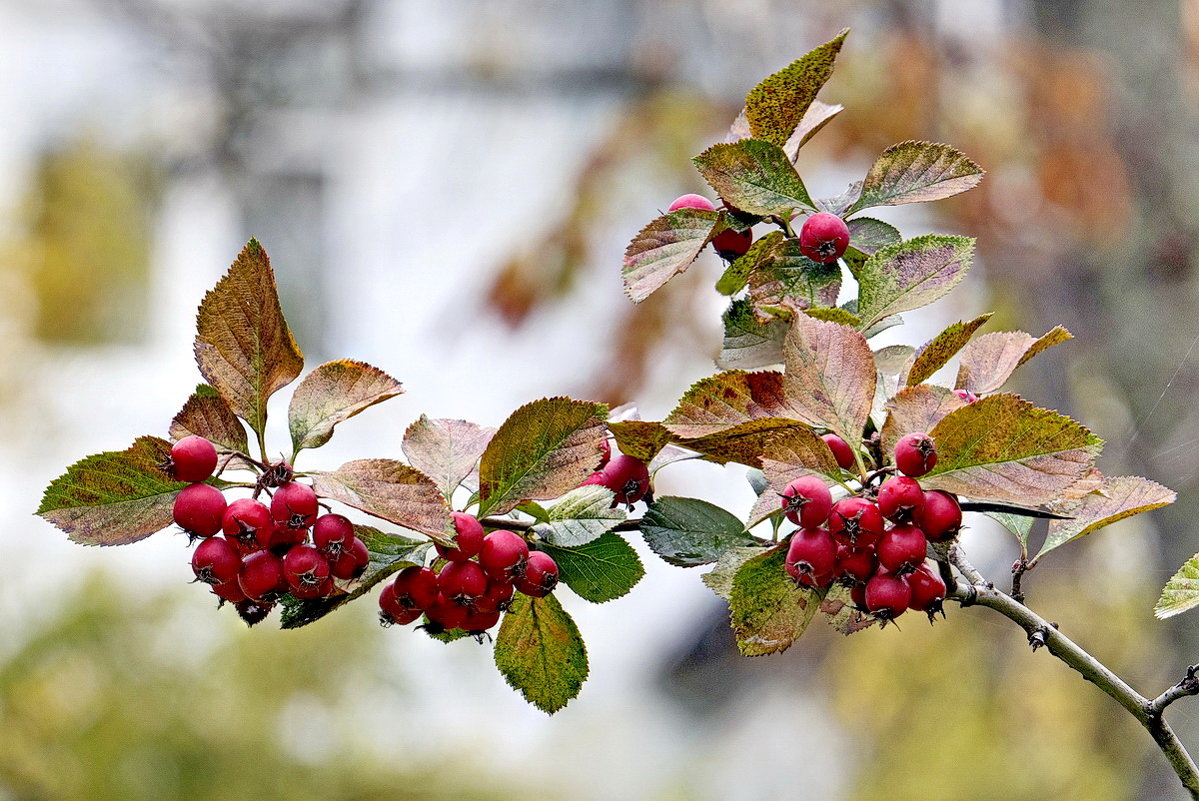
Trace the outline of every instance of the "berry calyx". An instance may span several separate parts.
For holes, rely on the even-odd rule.
[[[213,585],[235,582],[241,565],[241,559],[237,551],[227,540],[217,537],[211,537],[201,542],[193,553],[191,561],[192,568],[197,580]]]
[[[788,484],[781,494],[781,506],[788,520],[805,528],[814,528],[827,522],[833,506],[831,493],[825,482],[814,476],[801,476]]]
[[[484,539],[484,530],[480,522],[472,515],[461,512],[453,512],[452,517],[456,533],[455,546],[451,548],[436,542],[435,547],[439,555],[443,558],[453,562],[464,562],[478,555],[482,547]]]
[[[256,500],[243,498],[235,500],[229,504],[222,518],[222,529],[226,538],[234,542],[244,554],[262,548],[269,547],[274,525],[270,512],[266,505]]]
[[[819,263],[833,263],[843,255],[849,244],[850,234],[847,224],[839,217],[827,212],[818,212],[805,220],[799,235],[800,249],[804,256]]]
[[[292,480],[276,488],[271,501],[271,512],[273,520],[280,526],[295,529],[307,529],[313,525],[318,509],[317,496],[310,486]]]
[[[444,566],[438,575],[438,586],[443,597],[462,605],[469,605],[486,592],[488,584],[487,576],[477,562],[469,561],[450,562]]]
[[[291,591],[311,589],[319,586],[330,576],[330,566],[328,561],[314,546],[303,544],[291,548],[283,558],[284,575]]]
[[[822,435],[823,441],[827,444],[831,451],[837,464],[844,470],[852,470],[856,463],[855,457],[852,449],[848,443],[838,435],[831,433]]]
[[[176,498],[173,507],[173,517],[175,522],[189,533],[203,537],[210,537],[221,531],[223,516],[227,508],[226,501],[221,491],[208,484],[196,483],[185,487]]]
[[[934,441],[926,433],[911,433],[902,437],[895,446],[895,465],[903,474],[915,478],[923,476],[933,469],[937,461],[937,453]]]
[[[864,584],[878,571],[878,560],[874,549],[869,547],[855,549],[844,545],[838,544],[835,568],[836,575],[844,581],[852,585]]]
[[[864,594],[865,606],[867,610],[885,622],[895,619],[908,609],[911,597],[911,590],[904,580],[890,573],[878,573],[866,583]]]
[[[718,255],[727,260],[733,260],[745,254],[749,249],[753,241],[752,231],[748,229],[741,232],[730,229],[726,229],[712,238],[712,244]]]
[[[398,600],[394,583],[387,583],[381,592],[378,600],[380,609],[379,615],[381,624],[385,626],[396,625],[405,625],[414,621],[422,615],[423,611],[418,608],[412,608],[404,605]]]
[[[479,556],[479,564],[493,581],[512,581],[524,572],[529,554],[528,546],[525,540],[514,532],[505,530],[496,530],[487,535],[484,539]]]
[[[914,520],[931,542],[945,542],[954,539],[959,533],[962,522],[962,510],[955,496],[947,492],[939,490],[931,490],[924,493],[924,503],[915,511]]]
[[[931,623],[936,613],[941,613],[943,617],[943,603],[946,593],[946,585],[934,568],[926,561],[918,566],[914,571],[904,578],[910,590],[911,595],[909,605],[912,610],[927,612]]]
[[[435,603],[439,593],[438,576],[432,569],[425,567],[411,566],[401,570],[393,581],[395,595],[398,603],[406,609],[427,609]]]
[[[785,564],[788,574],[797,582],[807,587],[820,588],[829,586],[835,577],[837,554],[837,545],[826,528],[802,528],[795,532],[789,544]]]
[[[668,212],[674,211],[685,208],[692,208],[711,211],[716,209],[714,204],[705,197],[697,194],[684,194],[672,202],[668,208]]]
[[[876,504],[862,497],[855,496],[838,500],[833,506],[829,518],[828,529],[838,543],[860,548],[874,545],[883,534],[884,524],[883,518]]]
[[[446,630],[460,628],[465,621],[468,614],[468,609],[443,595],[439,595],[435,603],[424,611],[430,621]]]
[[[901,524],[895,526],[886,532],[876,546],[876,551],[880,565],[885,569],[894,573],[904,573],[909,572],[925,560],[927,553],[927,540],[923,532],[912,524]]]
[[[531,551],[528,557],[525,574],[515,582],[515,588],[523,594],[533,597],[543,597],[550,594],[557,585],[559,578],[559,569],[555,561],[546,553],[542,551]]]
[[[650,477],[647,464],[633,457],[622,454],[611,459],[601,472],[599,483],[616,493],[612,506],[620,504],[630,506],[646,497],[650,489]],[[592,483],[590,479],[586,483]]]
[[[513,583],[505,581],[493,581],[488,584],[487,591],[474,602],[473,608],[480,612],[506,611],[509,607],[515,592],[515,587]]]
[[[348,546],[355,537],[353,523],[343,515],[330,513],[322,515],[315,520],[312,531],[313,544],[329,559],[336,559]]]
[[[879,489],[876,501],[880,512],[886,518],[892,520],[910,520],[914,512],[920,508],[924,500],[924,493],[916,479],[905,476],[891,476],[883,482]]]
[[[370,561],[369,552],[364,542],[355,536],[351,538],[348,544],[343,545],[341,552],[330,562],[330,575],[334,578],[345,581],[357,579],[364,573]]]
[[[217,452],[215,446],[207,439],[193,434],[181,439],[172,446],[170,457],[170,472],[176,480],[195,483],[204,481],[212,475],[217,465]]]
[[[243,559],[238,579],[241,589],[248,598],[255,601],[272,600],[287,589],[287,582],[284,575],[283,561],[270,551],[262,550],[249,554]]]

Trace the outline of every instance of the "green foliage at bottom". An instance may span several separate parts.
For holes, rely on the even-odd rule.
[[[530,702],[547,713],[556,712],[577,696],[588,673],[586,648],[574,622],[553,595],[542,598],[533,598],[518,593],[503,619],[495,643],[494,656],[496,665],[507,682]]]

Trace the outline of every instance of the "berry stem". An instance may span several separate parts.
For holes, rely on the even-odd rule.
[[[267,453],[264,430],[258,430],[256,432],[261,461],[264,464],[269,464],[270,461]]]
[[[1139,694],[1107,667],[1061,632],[1055,624],[1049,622],[1010,596],[996,589],[967,560],[959,547],[955,546],[949,553],[949,560],[970,583],[966,588],[956,582],[948,597],[968,605],[976,605],[988,607],[1021,626],[1029,637],[1029,642],[1041,646],[1124,707],[1150,734],[1193,799],[1199,799],[1199,769],[1168,723],[1162,718],[1162,710],[1177,698],[1199,693],[1199,677],[1192,674],[1197,668],[1188,669],[1188,677],[1152,701]]]

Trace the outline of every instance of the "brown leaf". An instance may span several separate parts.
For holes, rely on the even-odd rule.
[[[478,461],[495,432],[494,428],[483,427],[469,421],[449,419],[431,419],[423,415],[411,424],[405,433],[402,445],[405,454],[412,465],[426,474],[438,485],[448,500],[454,491],[473,471]]]
[[[1000,389],[1015,370],[1036,355],[1052,346],[1069,340],[1073,336],[1065,329],[1059,326],[1039,338],[1034,339],[1031,335],[1021,331],[992,333],[980,337],[967,345],[962,352],[955,386],[980,395],[994,392]]]
[[[371,406],[401,394],[403,390],[400,382],[378,369],[362,362],[347,360],[337,360],[320,365],[300,383],[293,394],[289,408],[289,425],[294,450],[320,447],[330,439],[335,425],[357,414]]]
[[[785,386],[790,408],[798,414],[801,421],[832,430],[848,442],[859,442],[870,411],[876,386],[876,371],[873,354],[862,334],[847,326],[817,320],[806,315],[796,315],[784,343],[785,371]]]
[[[909,433],[928,433],[948,414],[968,404],[947,388],[931,385],[918,385],[901,390],[885,406],[888,414],[882,429],[882,448],[885,456],[890,457],[899,439]]]
[[[779,433],[797,428],[806,430],[807,426],[792,419],[771,417],[754,419],[725,430],[698,438],[674,440],[678,445],[703,454],[706,460],[722,464],[734,462],[760,468],[762,456],[769,450],[772,437]]]
[[[628,455],[647,463],[653,460],[663,448],[674,439],[668,430],[659,422],[636,420],[626,420],[609,423],[607,427],[616,440],[618,448],[622,454]]]
[[[431,479],[413,467],[391,459],[363,459],[345,463],[335,471],[312,473],[314,489],[319,496],[337,501],[372,515],[425,534],[444,543],[449,543],[450,511],[441,492]]]
[[[783,374],[772,371],[751,372],[728,371],[705,378],[692,385],[663,423],[673,435],[683,438],[697,438],[720,432],[751,420],[770,417],[796,418],[788,404],[784,391]]]
[[[201,385],[171,422],[169,432],[172,440],[176,441],[192,434],[207,439],[223,450],[247,452],[249,446],[245,429],[224,399],[212,387]]]
[[[990,319],[992,313],[987,313],[968,321],[960,321],[952,324],[918,350],[913,361],[912,365],[904,379],[905,385],[914,385],[922,383],[929,378],[963,348],[968,344],[976,331]]]
[[[636,303],[641,302],[675,276],[683,272],[693,263],[709,240],[716,227],[719,215],[716,211],[689,208],[669,212],[650,222],[632,240],[625,251],[622,272],[626,294]]]
[[[1176,495],[1172,490],[1145,478],[1133,476],[1123,476],[1104,479],[1102,486],[1062,512],[1071,515],[1072,519],[1051,521],[1046,539],[1034,562],[1055,548],[1130,516],[1162,507],[1174,502]]]

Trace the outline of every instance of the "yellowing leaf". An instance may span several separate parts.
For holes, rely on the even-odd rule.
[[[248,438],[244,427],[234,414],[225,400],[210,386],[201,384],[171,422],[169,432],[172,440],[176,441],[190,435],[200,436],[212,442],[220,449],[245,453],[248,449]]]
[[[609,423],[607,427],[615,439],[620,452],[648,463],[653,460],[666,445],[673,441],[672,434],[659,422],[636,420],[626,420]]]
[[[997,332],[985,335],[970,343],[963,349],[955,387],[969,390],[979,395],[998,391],[1015,370],[1036,355],[1052,346],[1069,340],[1073,336],[1065,329],[1058,326],[1038,339],[1024,332]]]
[[[197,317],[197,333],[194,348],[197,365],[208,383],[218,390],[235,414],[243,419],[257,432],[263,431],[267,413],[267,401],[272,394],[295,379],[303,368],[303,357],[285,321],[280,306],[274,276],[266,251],[253,238],[241,252],[227,273],[203,299]]]
[[[718,433],[752,420],[771,417],[795,417],[788,405],[784,390],[783,374],[772,371],[752,372],[728,371],[702,379],[689,388],[663,423],[673,435],[683,438],[696,438]]]
[[[692,160],[710,186],[729,204],[746,213],[765,216],[788,214],[796,208],[815,210],[814,205],[800,177],[786,154],[779,145],[756,139],[747,139],[732,143],[720,143],[712,146]]]
[[[786,145],[800,124],[820,89],[831,76],[835,60],[848,33],[846,28],[833,39],[807,53],[784,68],[764,79],[749,92],[746,98],[746,116],[751,135],[779,146]],[[816,131],[823,122],[814,122]]]
[[[365,363],[349,360],[337,360],[320,365],[299,384],[292,397],[289,409],[289,426],[294,449],[321,447],[331,438],[334,426],[373,405],[394,397],[403,392],[400,382],[378,369]]]
[[[901,437],[910,433],[929,433],[947,415],[967,405],[966,401],[944,387],[929,385],[918,385],[901,390],[885,405],[888,415],[883,425],[881,446],[885,458],[891,458],[896,444]]]
[[[733,462],[759,468],[762,456],[768,451],[770,440],[778,433],[796,428],[807,429],[806,425],[792,419],[769,417],[750,420],[719,432],[696,438],[674,440],[677,445],[703,454],[706,460],[722,464]]]
[[[935,301],[947,293],[961,281],[971,265],[974,243],[971,238],[929,234],[882,248],[869,258],[857,273],[860,286],[857,314],[863,321],[862,328],[867,329],[884,318],[901,312],[918,309]]]
[[[1181,566],[1177,573],[1167,582],[1155,607],[1154,613],[1160,620],[1172,617],[1199,605],[1199,555],[1198,553]]]
[[[804,632],[819,608],[823,593],[798,586],[785,571],[786,546],[779,546],[746,561],[736,573],[733,579],[730,603],[732,626],[739,650],[745,657],[783,652]]]
[[[830,429],[848,442],[860,441],[870,411],[876,386],[876,371],[873,354],[862,334],[847,326],[817,320],[805,315],[796,315],[784,343],[785,371],[785,388],[790,408],[798,414],[801,421]]]
[[[1070,515],[1072,519],[1050,521],[1046,539],[1034,562],[1055,548],[1130,516],[1162,507],[1174,502],[1176,495],[1172,490],[1147,479],[1134,476],[1105,478],[1100,488],[1083,497],[1078,503],[1055,507],[1055,512]]]
[[[918,350],[904,380],[905,385],[917,385],[928,379],[969,343],[975,332],[990,319],[992,313],[987,313],[967,322],[960,321],[952,324]]]
[[[577,696],[588,674],[588,667],[586,650],[576,625],[552,594],[543,598],[533,598],[518,593],[513,599],[512,606],[505,614],[496,638],[494,653],[495,664],[509,685],[518,691],[533,705],[550,714],[556,712]]]

